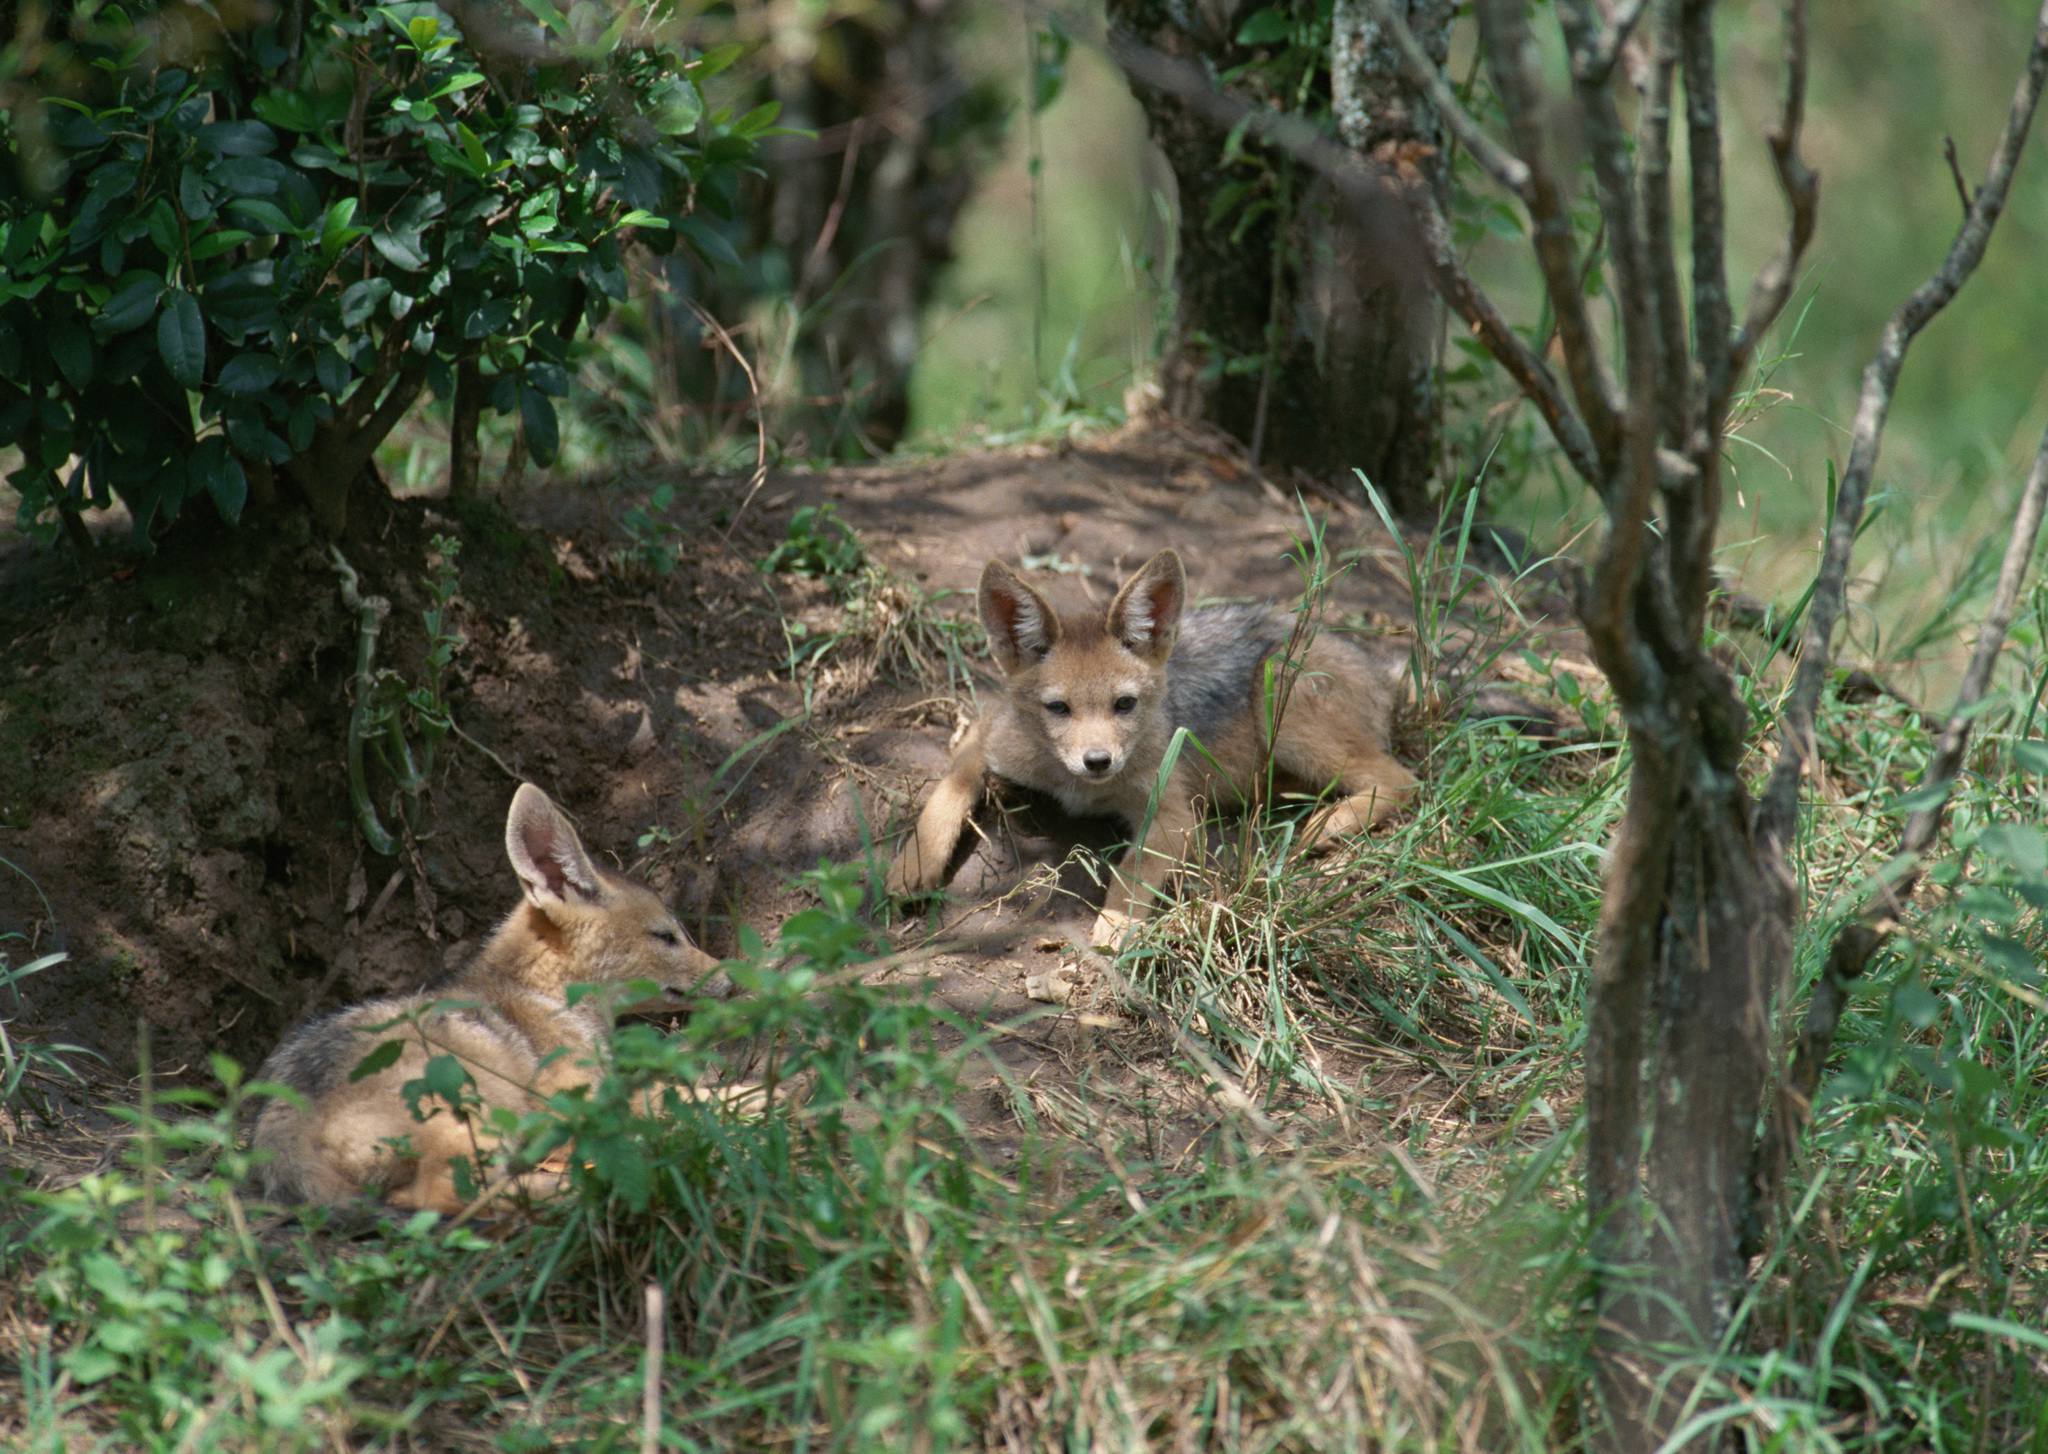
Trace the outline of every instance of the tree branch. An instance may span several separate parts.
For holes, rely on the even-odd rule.
[[[1529,168],[1498,142],[1465,109],[1403,17],[1388,0],[1366,0],[1373,16],[1392,38],[1409,83],[1424,93],[1455,138],[1468,149],[1479,166],[1500,185],[1526,202],[1531,181]]]
[[[1589,483],[1600,478],[1600,463],[1592,442],[1557,381],[1540,356],[1527,345],[1465,271],[1449,235],[1448,225],[1426,188],[1415,183],[1404,189],[1410,215],[1416,225],[1433,281],[1448,306],[1468,323],[1474,334],[1535,405],[1572,467]]]
[[[1788,234],[1780,249],[1753,280],[1743,325],[1729,353],[1728,376],[1715,391],[1721,398],[1732,389],[1790,296],[1800,260],[1812,236],[1817,216],[1819,178],[1805,163],[1799,153],[1806,81],[1806,0],[1786,0],[1786,86],[1779,117],[1766,136],[1789,211]],[[1955,157],[1951,141],[1949,155]]]
[[[1924,857],[1933,846],[1962,770],[1978,706],[1986,694],[2016,608],[2048,504],[2048,433],[2044,433],[2015,516],[1994,592],[1954,706],[1942,730],[1922,782],[1940,788],[1939,800],[1912,813],[1904,827],[1899,848],[1855,918],[1836,933],[1799,1031],[1789,1072],[1779,1089],[1754,1176],[1760,1209],[1774,1206],[1784,1172],[1810,1118],[1813,1096],[1828,1058],[1850,988],[1895,929],[1897,918],[1921,877]]]
[[[1681,19],[1681,60],[1685,84],[1692,223],[1693,325],[1697,355],[1709,385],[1710,399],[1723,397],[1718,382],[1726,378],[1732,342],[1731,302],[1726,274],[1724,189],[1721,162],[1721,141],[1710,0],[1683,0]],[[1718,500],[1702,501],[1703,509],[1715,510]]]
[[[1653,279],[1658,343],[1658,411],[1661,436],[1667,445],[1681,449],[1686,441],[1687,324],[1679,285],[1670,177],[1671,156],[1670,133],[1673,84],[1677,58],[1668,20],[1668,7],[1660,12],[1651,42],[1641,121],[1641,192],[1647,262]],[[1612,67],[1599,68],[1595,62],[1587,68],[1603,77]]]
[[[1521,0],[1482,0],[1479,11],[1481,39],[1518,153],[1530,171],[1526,203],[1532,220],[1534,250],[1545,282],[1578,411],[1603,468],[1588,481],[1600,487],[1620,451],[1622,404],[1604,365],[1586,309],[1568,207],[1547,162],[1542,105],[1535,74],[1535,48],[1525,22]]]
[[[1781,718],[1781,749],[1756,817],[1760,840],[1775,851],[1787,843],[1796,824],[1798,788],[1812,750],[1813,721],[1830,660],[1832,633],[1844,604],[1847,572],[1891,401],[1907,349],[1915,336],[1953,298],[1980,263],[2004,203],[2048,75],[2048,0],[2044,0],[2036,19],[2034,37],[1984,183],[1939,269],[1892,314],[1864,376],[1848,462],[1838,486],[1836,505],[1807,619],[1801,656]]]
[[[1585,79],[1591,84],[1605,84],[1617,61],[1627,49],[1633,32],[1649,5],[1649,0],[1623,0],[1622,6],[1609,17],[1608,27],[1585,62]]]
[[[1242,123],[1263,142],[1280,149],[1330,182],[1366,227],[1386,226],[1391,202],[1416,229],[1433,282],[1445,300],[1534,403],[1573,469],[1590,482],[1601,478],[1601,465],[1590,435],[1546,363],[1525,342],[1463,268],[1445,220],[1426,186],[1402,178],[1392,169],[1345,148],[1302,119],[1262,108],[1218,88],[1200,68],[1112,28],[1104,45],[1111,59],[1138,83],[1170,95],[1225,134]],[[1068,33],[1088,34],[1077,20]],[[1572,291],[1583,298],[1583,280],[1578,279]]]

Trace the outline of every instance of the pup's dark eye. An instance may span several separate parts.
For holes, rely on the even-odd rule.
[[[1048,701],[1043,704],[1049,714],[1056,717],[1068,717],[1071,713],[1071,706],[1065,701]]]
[[[1115,699],[1113,705],[1115,713],[1126,714],[1134,711],[1138,700],[1132,695],[1123,695]]]
[[[659,943],[668,947],[676,947],[680,945],[680,937],[675,931],[667,929],[658,929],[651,932],[651,937]]]

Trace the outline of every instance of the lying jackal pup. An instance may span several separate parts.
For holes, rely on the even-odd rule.
[[[292,1032],[258,1072],[301,1093],[304,1110],[280,1100],[265,1105],[255,1125],[253,1144],[271,1153],[263,1174],[268,1196],[333,1204],[366,1192],[402,1207],[455,1211],[463,1205],[450,1164],[491,1148],[480,1119],[498,1106],[523,1114],[555,1092],[594,1081],[611,1016],[601,994],[567,1003],[570,984],[651,980],[667,991],[684,992],[713,967],[653,891],[592,864],[571,824],[539,788],[523,783],[514,796],[507,820],[505,847],[525,897],[468,967],[428,993],[379,999],[312,1020]],[[401,1092],[405,1082],[420,1078],[430,1055],[453,1054],[469,1073],[483,1108],[468,1124],[443,1107],[423,1121],[415,1119]],[[395,1062],[357,1081],[350,1075],[372,1050],[390,1040],[405,1046]],[[404,1137],[411,1154],[392,1145]]]
[[[1190,851],[1203,801],[1245,802],[1262,788],[1268,754],[1282,779],[1316,792],[1333,785],[1344,795],[1308,826],[1305,842],[1322,846],[1373,825],[1406,803],[1417,781],[1387,750],[1393,684],[1358,647],[1332,635],[1317,633],[1290,663],[1279,660],[1296,626],[1293,615],[1270,606],[1218,605],[1183,612],[1188,588],[1181,558],[1166,549],[1122,586],[1103,617],[1062,616],[1005,565],[992,559],[980,577],[979,610],[1008,690],[972,727],[892,863],[886,885],[893,896],[937,889],[983,788],[984,772],[1049,793],[1073,814],[1114,816],[1139,829],[1175,728],[1191,734],[1158,801],[1148,834],[1123,862],[1093,931],[1096,945],[1113,943]]]

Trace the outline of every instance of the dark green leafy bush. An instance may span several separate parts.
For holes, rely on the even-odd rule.
[[[201,6],[70,6],[64,44],[45,47],[0,125],[11,167],[0,181],[0,440],[25,456],[14,477],[24,523],[48,533],[119,497],[146,535],[203,495],[230,521],[279,482],[301,491],[327,529],[341,529],[350,492],[369,480],[371,452],[427,386],[454,404],[456,485],[473,476],[475,427],[483,407],[519,415],[533,457],[551,460],[571,341],[625,293],[624,243],[730,251],[694,212],[723,215],[772,108],[737,117],[707,108],[699,85],[736,58],[736,48],[702,55],[677,41],[670,5],[482,1],[458,7],[470,33],[435,4],[297,0],[254,29],[222,29]]]

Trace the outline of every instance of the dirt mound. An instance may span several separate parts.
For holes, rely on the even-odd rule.
[[[673,896],[707,949],[729,950],[737,923],[768,930],[796,901],[790,876],[824,858],[856,857],[938,773],[962,714],[958,654],[942,662],[944,618],[971,615],[970,596],[930,603],[927,593],[968,589],[988,555],[1017,559],[1103,602],[1122,572],[1165,543],[1189,556],[1197,595],[1289,597],[1299,586],[1289,553],[1304,524],[1299,505],[1252,478],[1229,452],[1179,434],[1133,431],[1078,445],[772,477],[751,500],[733,480],[683,480],[661,525],[622,516],[665,481],[650,477],[599,490],[568,486],[475,508],[397,502],[360,524],[344,550],[366,589],[393,599],[379,663],[420,681],[428,642],[421,620],[436,535],[459,538],[456,656],[447,700],[461,736],[445,744],[419,835],[394,860],[370,854],[353,826],[345,754],[357,635],[325,551],[300,521],[180,544],[133,570],[85,582],[66,560],[9,547],[0,574],[0,858],[0,949],[14,961],[60,947],[70,962],[28,982],[13,1033],[77,1041],[128,1067],[145,1024],[159,1070],[190,1070],[216,1049],[253,1064],[303,1014],[374,993],[415,987],[469,953],[516,892],[498,845],[515,778],[536,780],[580,819],[588,843]],[[1045,967],[1039,945],[1088,911],[1043,894],[972,910],[973,927],[996,933],[977,953],[928,966],[947,995],[1021,1009],[1023,977]],[[758,570],[798,508],[829,502],[860,532],[888,579],[851,620],[843,586]],[[1394,630],[1408,619],[1407,590],[1387,539],[1364,513],[1317,502],[1333,547],[1364,552],[1333,593],[1341,614]],[[955,889],[998,895],[1034,863],[1061,857],[1078,825],[1028,815],[990,841]],[[656,570],[666,542],[681,542],[672,571]]]

